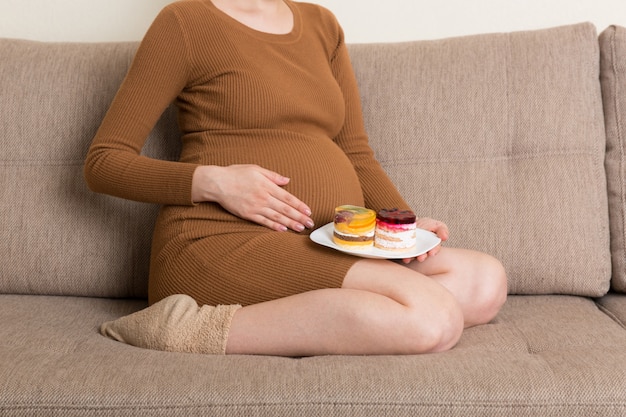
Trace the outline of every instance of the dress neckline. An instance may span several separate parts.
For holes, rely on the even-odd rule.
[[[267,32],[255,29],[245,24],[226,13],[220,9],[210,0],[203,1],[214,13],[218,17],[230,26],[247,34],[265,41],[280,43],[288,43],[293,42],[299,39],[301,32],[302,23],[300,13],[297,7],[289,0],[283,0],[284,2],[290,9],[293,17],[293,26],[290,32],[282,34]]]

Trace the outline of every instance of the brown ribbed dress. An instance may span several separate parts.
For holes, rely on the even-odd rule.
[[[85,168],[86,180],[93,190],[133,200],[162,204],[154,232],[149,287],[150,304],[174,293],[186,293],[202,304],[252,304],[314,289],[340,287],[345,274],[357,259],[312,243],[307,233],[277,232],[236,217],[214,203],[193,204],[191,198],[192,174],[198,165],[256,164],[291,178],[286,189],[311,207],[317,227],[332,221],[334,207],[343,204],[364,205],[373,209],[407,206],[374,157],[363,127],[359,94],[340,26],[330,12],[317,5],[286,1],[294,16],[293,31],[282,36],[253,30],[220,11],[208,0],[181,0],[164,8],[145,35],[130,69],[97,134],[87,156]],[[164,110],[172,101],[177,105],[183,144],[180,161],[161,161],[140,155],[143,143]]]

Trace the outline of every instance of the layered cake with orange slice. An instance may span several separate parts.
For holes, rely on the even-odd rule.
[[[374,246],[379,249],[395,251],[406,251],[411,249],[416,246],[416,215],[410,210],[401,210],[395,208],[391,209],[383,209],[378,212],[376,218],[375,237]]]
[[[376,223],[376,212],[372,210],[362,207],[350,205],[344,205],[335,207],[333,240],[335,244],[343,248],[350,249],[365,249],[373,246]]]

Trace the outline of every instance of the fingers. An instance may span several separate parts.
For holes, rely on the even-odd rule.
[[[443,241],[448,240],[449,236],[449,232],[448,228],[446,224],[440,221],[429,218],[419,218],[416,222],[418,228],[424,229],[434,233]]]
[[[436,234],[442,241],[446,241],[449,237],[449,232],[448,228],[446,224],[440,221],[429,218],[419,218],[416,222],[418,228],[424,229]],[[437,245],[437,246],[426,253],[420,255],[414,258],[403,259],[403,263],[407,264],[415,260],[419,262],[423,262],[430,257],[437,255],[441,249],[441,245]]]
[[[290,180],[289,178],[282,175],[276,172],[260,167],[257,166],[258,171],[260,172],[269,179],[277,185],[282,186],[284,186],[288,184]]]
[[[282,189],[284,193],[278,192],[279,196],[273,196],[268,205],[259,211],[259,222],[274,230],[281,231],[286,231],[290,229],[297,232],[303,232],[306,228],[311,229],[314,227],[314,222],[310,217],[311,211],[307,206],[292,195]]]
[[[218,182],[219,186],[212,188],[218,191],[212,193],[213,199],[208,201],[215,201],[228,211],[237,216],[278,231],[285,231],[289,229],[300,232],[307,228],[313,228],[314,224],[311,218],[311,209],[303,202],[283,188],[291,179],[273,171],[254,165],[232,165],[227,167],[218,167],[218,174],[212,176],[211,181]]]
[[[281,187],[289,183],[290,179],[274,172],[261,168],[263,174],[277,186],[269,191],[271,197],[262,213],[270,224],[270,228],[276,230],[285,231],[289,229],[293,230],[297,232],[301,232],[306,228],[310,229],[314,227],[314,222],[310,217],[312,213],[311,209],[307,205],[292,194]]]
[[[311,209],[307,205],[292,194],[280,187],[275,189],[272,195],[276,200],[278,204],[279,212],[284,215],[293,218],[299,217],[304,222],[311,221],[310,217],[312,213]]]
[[[302,213],[306,216],[310,216],[312,214],[311,210],[305,203],[301,201],[291,194],[287,192],[281,188],[282,193],[274,196],[280,201],[282,201],[291,207],[295,208],[298,212]],[[277,185],[281,187],[285,186],[290,182],[289,178],[281,175],[273,171],[271,171],[261,167],[258,167],[261,173],[262,173],[269,179]]]
[[[427,252],[429,253],[425,253],[413,258],[406,258],[402,259],[403,264],[408,264],[414,261],[423,262],[429,257],[434,255],[435,257],[436,253],[432,253],[432,251]]]

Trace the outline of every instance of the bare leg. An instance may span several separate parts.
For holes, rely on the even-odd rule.
[[[343,288],[314,291],[243,308],[234,315],[227,346],[227,353],[249,353],[300,356],[327,354],[385,354],[422,353],[449,349],[458,341],[463,327],[486,323],[493,319],[506,300],[506,274],[500,262],[486,254],[462,249],[442,248],[438,254],[421,263],[413,262],[406,267],[392,262],[364,260],[354,265],[345,278]]]
[[[455,346],[464,327],[487,322],[495,316],[506,298],[506,278],[499,262],[484,254],[456,249],[442,249],[439,254],[421,263],[414,262],[407,267],[390,261],[360,260],[347,273],[342,288],[317,290],[242,308],[238,306],[200,306],[188,295],[173,295],[143,310],[102,325],[102,333],[117,340],[145,348],[202,353],[235,353],[298,356],[333,354],[410,354],[441,351]]]
[[[424,263],[413,262],[407,266],[414,270],[430,277],[449,290],[461,306],[463,313],[466,327],[487,323],[494,318],[506,300],[507,290],[507,282],[505,270],[498,260],[486,254],[469,250],[443,247],[435,257],[429,257]]]
[[[327,289],[309,292],[242,308],[234,314],[226,349],[226,353],[266,354],[292,356],[301,356],[331,354],[411,354],[445,350],[454,346],[460,337],[464,323],[461,307],[452,294],[443,285],[421,273],[389,261],[361,260],[350,269],[341,289]]]

